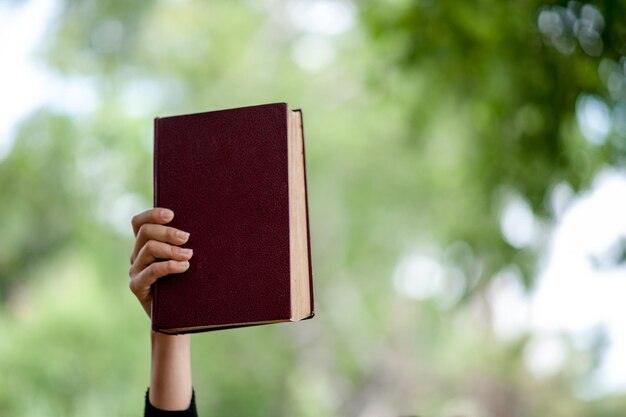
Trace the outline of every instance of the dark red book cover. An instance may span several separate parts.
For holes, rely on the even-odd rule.
[[[169,225],[191,233],[185,246],[194,250],[189,269],[182,273],[162,277],[153,285],[152,328],[156,331],[203,326],[223,326],[208,330],[277,321],[288,321],[291,315],[288,162],[288,115],[290,111],[285,102],[175,116],[156,118],[154,129],[154,206],[170,208],[176,213]],[[308,246],[311,317],[313,313],[312,271],[309,240]],[[307,201],[306,225],[309,230]]]

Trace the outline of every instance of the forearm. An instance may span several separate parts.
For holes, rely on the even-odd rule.
[[[155,407],[165,410],[183,410],[189,408],[192,392],[191,360],[190,353],[190,335],[167,335],[151,331],[151,348],[152,352],[151,367],[151,376],[149,398],[151,404]]]

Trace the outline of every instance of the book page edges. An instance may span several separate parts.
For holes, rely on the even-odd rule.
[[[290,265],[290,277],[291,321],[297,321],[311,316],[310,277],[308,241],[307,213],[304,174],[303,143],[301,111],[289,111],[288,116],[288,126],[289,202]]]
[[[300,121],[300,132],[302,144],[302,159],[303,171],[304,187],[305,199],[306,229],[308,269],[309,297],[310,315],[303,319],[310,319],[315,315],[314,300],[313,272],[312,267],[311,242],[308,197],[307,174],[306,153],[303,113],[301,109],[296,109],[292,111],[299,113]]]

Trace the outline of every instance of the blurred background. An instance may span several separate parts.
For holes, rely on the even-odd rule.
[[[317,316],[311,321],[193,335],[194,382],[200,416],[401,416],[484,417],[509,416],[626,416],[626,148],[626,7],[623,2],[394,0],[384,2],[336,0],[176,1],[0,0],[0,416],[140,416],[149,381],[149,321],[128,288],[129,257],[133,241],[131,216],[152,206],[152,121],[154,117],[279,101],[304,110],[311,230]]]

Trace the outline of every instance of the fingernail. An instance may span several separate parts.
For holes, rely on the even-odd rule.
[[[180,252],[184,255],[191,255],[193,254],[193,250],[188,248],[181,248]]]
[[[160,214],[161,214],[162,219],[166,220],[167,221],[172,219],[173,217],[173,213],[172,211],[167,209],[163,209]]]
[[[189,237],[189,233],[178,230],[176,233],[176,236],[181,239],[187,239]]]
[[[178,262],[179,267],[184,268],[190,267],[189,266],[189,262],[187,261],[182,261]]]

